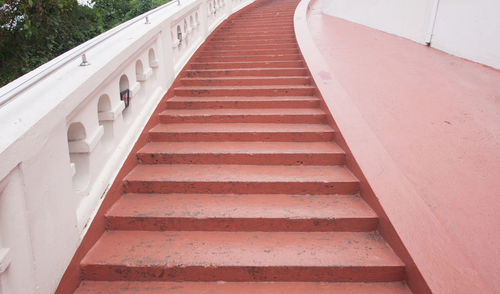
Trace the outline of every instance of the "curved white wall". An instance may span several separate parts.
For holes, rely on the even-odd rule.
[[[432,47],[445,51],[452,54],[500,69],[500,0],[476,0],[472,1],[440,0],[435,26],[432,39]]]
[[[341,18],[406,38],[424,44],[431,41],[431,46],[437,49],[496,68],[500,68],[500,1],[494,0],[461,1],[451,0],[408,0],[404,1],[392,0],[322,0],[322,11],[326,14]]]

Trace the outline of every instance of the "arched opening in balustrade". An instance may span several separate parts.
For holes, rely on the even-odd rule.
[[[102,94],[104,95],[101,95],[98,101],[98,113],[103,113],[111,111],[111,102],[109,96],[106,94]],[[99,120],[101,120],[100,118]]]
[[[86,136],[86,132],[85,128],[81,122],[75,122],[70,125],[70,126],[67,133],[68,139],[69,142],[73,142],[78,141],[85,140]]]
[[[86,137],[86,131],[84,125],[80,122],[72,122],[68,128],[67,135],[71,168],[73,172],[73,188],[78,191],[84,190],[88,186],[90,170],[89,169],[89,154],[81,151],[80,146],[84,144]]]
[[[158,67],[158,61],[157,61],[155,52],[153,48],[150,48],[148,52],[148,62],[150,67],[154,69],[154,68]]]
[[[114,113],[112,113],[111,102],[110,98],[106,93],[100,96],[98,103],[98,115],[99,125],[103,126],[104,129],[103,142],[106,145],[113,140],[113,131]]]
[[[142,62],[139,58],[139,60],[137,60],[135,65],[136,75],[136,80],[140,82],[144,82],[144,67]]]
[[[119,82],[120,100],[124,102],[125,108],[122,113],[123,117],[125,121],[128,121],[128,115],[129,111],[128,111],[130,103],[130,90],[129,81],[127,75],[123,74],[120,78]]]

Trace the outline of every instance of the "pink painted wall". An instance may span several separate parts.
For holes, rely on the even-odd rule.
[[[309,26],[316,44],[329,64],[331,72],[342,85],[388,153],[427,205],[479,272],[495,290],[500,291],[500,237],[497,233],[500,227],[500,109],[500,71],[467,61],[386,33],[313,11],[309,19]]]

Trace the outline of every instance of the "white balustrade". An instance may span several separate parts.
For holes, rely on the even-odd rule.
[[[180,5],[165,5],[115,28],[83,44],[0,89],[0,293],[52,293],[56,287],[95,214],[106,192],[155,108],[185,64],[211,32],[228,16],[255,0],[183,0]],[[89,64],[81,67],[83,53]]]

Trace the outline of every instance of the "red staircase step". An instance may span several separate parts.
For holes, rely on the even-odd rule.
[[[108,230],[137,230],[204,231],[324,231],[372,231],[376,229],[377,223],[377,216],[359,196],[349,195],[269,195],[201,194],[126,194],[107,212],[106,217]]]
[[[358,192],[359,182],[348,169],[340,166],[295,166],[291,168],[287,165],[196,165],[191,164],[181,165],[170,165],[157,164],[153,165],[138,165],[124,178],[124,190],[128,193],[224,193],[247,194],[265,194],[269,193],[286,194],[354,194]]]
[[[308,85],[291,85],[287,86],[283,85],[271,85],[267,86],[241,86],[237,87],[231,86],[181,86],[174,89],[175,96],[253,96],[251,95],[260,96],[283,96],[287,95],[294,96],[303,96],[314,95],[316,87]]]
[[[224,232],[176,231],[162,232],[140,231],[110,231],[105,233],[82,261],[82,277],[88,280],[115,280],[160,281],[317,281],[344,282],[381,282],[400,281],[404,276],[404,265],[376,232]]]
[[[267,165],[333,165],[344,164],[345,160],[345,153],[338,145],[333,142],[253,142],[251,145],[246,142],[150,142],[138,151],[137,156],[140,162],[147,164],[236,164]]]
[[[186,77],[206,77],[204,78],[213,77],[245,77],[254,76],[258,77],[289,76],[304,76],[307,74],[307,70],[304,68],[245,68],[241,69],[237,69],[231,70],[224,69],[202,70],[186,70]]]
[[[184,86],[237,86],[280,85],[310,85],[312,80],[307,76],[284,76],[264,77],[260,77],[250,76],[246,77],[242,76],[243,77],[225,77],[213,78],[215,77],[207,78],[182,78],[181,81]]]
[[[269,34],[274,33],[281,34],[279,33],[288,34],[290,33],[290,28],[276,27],[264,27],[259,29],[259,33],[260,32],[264,34],[266,33]],[[229,28],[222,28],[218,31],[222,33],[239,34],[246,34],[254,32],[252,29],[245,28],[231,27]],[[208,42],[207,46],[211,44],[209,43]],[[296,47],[296,42],[295,45]]]
[[[256,44],[252,45],[238,44],[208,44],[203,47],[204,50],[250,50],[257,49],[255,50],[268,49],[281,49],[279,48],[288,49],[298,49],[296,42],[289,42],[291,43],[269,44]]]
[[[380,283],[325,283],[303,282],[138,282],[116,281],[111,282],[101,281],[84,281],[74,294],[108,294],[112,293],[133,294],[139,294],[143,293],[152,294],[162,294],[166,293],[179,294],[191,294],[195,293],[212,294],[246,294],[265,293],[288,294],[302,294],[306,293],[323,294],[372,294],[376,293],[393,294],[411,294],[411,292],[404,283],[400,282]]]
[[[167,100],[166,107],[170,109],[190,109],[213,108],[300,108],[319,107],[319,98],[311,96],[274,96],[268,97],[262,96],[246,97],[242,96],[226,97],[203,97],[195,96],[191,97],[187,96],[178,96]]]
[[[271,108],[272,109],[265,108],[263,109],[167,109],[160,114],[160,121],[163,123],[179,123],[183,122],[188,123],[325,123],[327,114],[320,109],[314,108],[299,109],[295,108],[287,108],[283,109]]]
[[[274,142],[282,142],[289,141],[302,142],[329,141],[333,140],[334,130],[327,125],[315,124],[295,124],[275,123],[271,124],[253,123],[183,123],[179,124],[160,124],[152,128],[149,132],[150,138],[154,141],[244,141],[249,142],[253,141]]]
[[[284,44],[288,44],[294,41],[296,39],[291,38],[290,39],[276,40],[276,39],[254,40],[248,39],[250,40],[227,40],[215,41],[211,41],[211,45],[215,46],[220,45],[251,45],[270,44],[277,45]]]
[[[201,52],[199,56],[220,56],[241,55],[267,55],[290,54],[300,54],[299,50],[295,48],[289,49],[264,49],[230,50],[206,50]]]
[[[302,60],[301,55],[297,54],[282,54],[278,55],[240,55],[230,56],[232,55],[226,56],[203,56],[196,58],[196,62],[239,62],[244,61],[242,62],[253,61],[289,61]]]
[[[210,40],[216,41],[231,40],[250,40],[248,39],[257,40],[268,40],[273,39],[280,40],[287,39],[292,41],[296,38],[295,37],[294,33],[281,34],[277,33],[272,33],[268,34],[248,35],[243,34],[237,35],[239,34],[229,34],[231,35],[224,34],[220,34],[213,36]]]
[[[238,62],[191,62],[191,69],[230,69],[253,68],[290,68],[303,67],[303,61],[299,60],[295,60],[293,61],[268,61],[246,62],[242,62],[244,61]]]
[[[292,26],[292,21],[290,20],[275,20],[277,21],[271,20],[255,20],[251,22],[251,25],[248,25],[249,23],[247,20],[235,20],[234,22],[233,20],[233,25],[237,26],[240,25],[244,25],[249,27],[247,28],[256,28],[273,26],[277,26],[277,27],[281,26],[285,27],[288,26]]]

